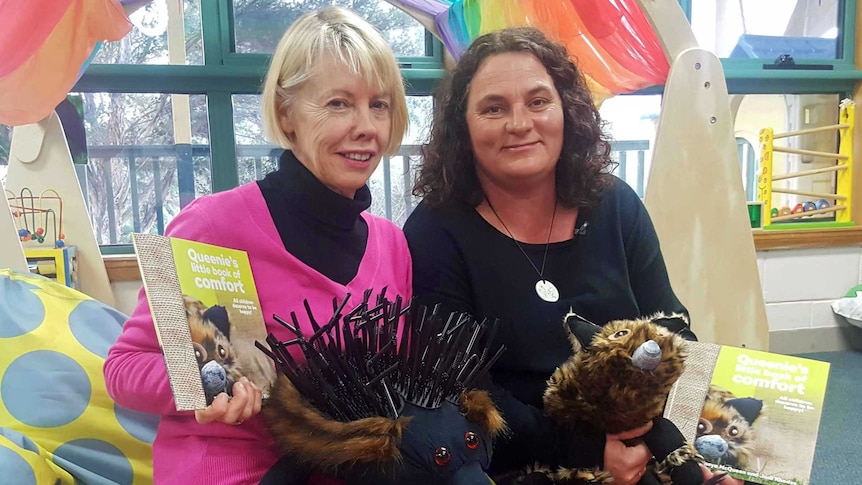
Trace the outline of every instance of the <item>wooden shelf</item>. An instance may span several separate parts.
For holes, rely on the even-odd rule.
[[[862,245],[862,226],[855,227],[820,229],[766,230],[753,230],[754,243],[757,250],[786,249],[824,248],[857,246]]]
[[[124,255],[120,256],[103,256],[109,279],[111,282],[128,281],[140,281],[141,279],[138,263],[135,255]]]

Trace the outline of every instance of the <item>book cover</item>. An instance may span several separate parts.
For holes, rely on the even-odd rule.
[[[275,370],[268,358],[255,347],[254,341],[266,339],[265,325],[255,284],[247,254],[242,251],[182,239],[146,234],[133,234],[133,241],[159,342],[162,347],[177,411],[203,409],[221,392],[231,393],[232,384],[244,376],[267,392],[275,377]]]
[[[702,343],[691,343],[686,373],[671,393],[665,415],[674,421],[703,457],[711,470],[724,471],[737,478],[760,484],[809,484],[829,371],[829,364],[809,359],[741,348]]]

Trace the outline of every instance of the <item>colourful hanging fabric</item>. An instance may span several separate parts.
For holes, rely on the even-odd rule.
[[[551,38],[566,46],[571,56],[583,73],[597,103],[616,94],[627,93],[664,83],[668,75],[669,65],[657,36],[635,0],[387,0],[392,4],[402,7],[412,15],[434,20],[438,37],[452,56],[457,59],[473,40],[480,35],[510,26],[533,26],[542,30]]]
[[[79,77],[83,68],[91,59],[98,42],[120,40],[133,28],[119,0],[0,0],[0,124],[19,125],[37,122],[47,116],[65,97]]]

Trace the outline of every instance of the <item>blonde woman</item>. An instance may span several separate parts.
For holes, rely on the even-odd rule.
[[[360,296],[365,289],[387,287],[387,295],[411,297],[411,262],[404,236],[394,224],[367,213],[372,198],[366,183],[383,157],[397,151],[408,122],[403,83],[395,57],[378,31],[354,14],[340,8],[328,8],[303,16],[289,28],[277,46],[263,89],[263,121],[270,140],[287,149],[281,158],[279,170],[254,183],[201,198],[188,205],[167,227],[167,235],[248,251],[267,327],[280,340],[289,340],[292,336],[272,318],[273,314],[287,315],[308,300],[312,308],[331,309],[332,299],[348,292]],[[104,371],[110,395],[122,406],[162,416],[153,450],[155,483],[256,484],[279,457],[278,449],[259,416],[262,391],[246,379],[235,383],[231,397],[221,393],[206,410],[182,413],[176,410],[145,294],[142,289],[135,312],[108,356]]]

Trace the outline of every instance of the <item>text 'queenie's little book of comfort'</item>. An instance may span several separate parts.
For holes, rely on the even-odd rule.
[[[232,385],[244,376],[263,389],[265,394],[275,378],[275,370],[268,358],[256,348],[254,342],[266,338],[265,325],[255,284],[247,254],[242,251],[181,239],[147,234],[133,234],[133,242],[156,331],[164,356],[177,411],[203,409],[220,393],[232,394]]]
[[[829,363],[799,357],[699,342],[689,342],[689,356],[686,362],[686,372],[671,391],[664,415],[676,424],[705,460],[705,464],[714,471],[723,471],[739,479],[766,485],[785,484],[809,485],[829,371]]]

